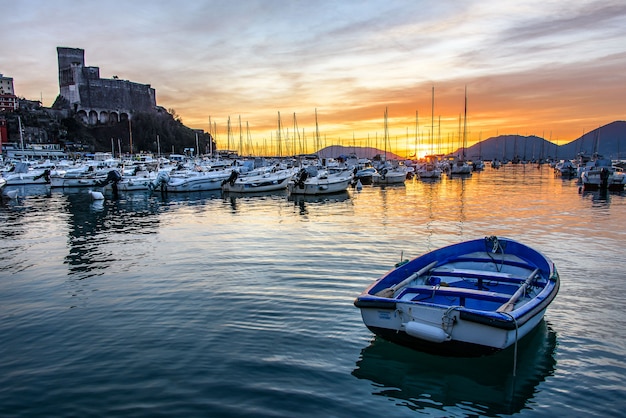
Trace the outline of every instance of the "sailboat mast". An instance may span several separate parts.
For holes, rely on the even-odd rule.
[[[415,129],[415,157],[416,161],[418,159],[417,154],[418,156],[418,111],[416,110]]]
[[[23,130],[21,120],[21,118],[18,114],[18,125],[20,136],[20,143],[22,151],[24,150],[24,149]]]
[[[465,86],[465,91],[464,112],[464,118],[463,139],[463,160],[465,160],[465,155],[467,144],[467,86]]]
[[[384,148],[385,162],[387,159],[387,150],[388,132],[387,120],[388,114],[388,110],[386,106],[385,110],[384,119]]]
[[[231,134],[231,130],[230,117],[229,115],[227,122],[227,150],[230,151],[231,147],[230,142]]]
[[[317,113],[317,109],[315,109],[315,117],[316,135],[316,144],[315,146],[317,151],[319,151],[321,149],[320,144],[320,140],[318,122]]]
[[[280,111],[278,111],[278,125],[277,138],[277,142],[278,156],[280,157],[282,156],[281,139],[281,129]]]
[[[431,134],[430,132],[431,138],[431,149],[434,142],[434,86],[432,86],[431,103]]]

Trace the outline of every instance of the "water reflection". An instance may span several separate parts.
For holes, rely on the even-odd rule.
[[[5,186],[0,191],[0,222],[3,226],[0,230],[0,238],[17,238],[26,235],[30,231],[29,218],[32,212],[39,213],[48,209],[52,212],[56,209],[54,202],[51,202],[50,188],[46,185],[17,185],[13,186]]]
[[[49,186],[45,184],[36,184],[32,185],[11,185],[3,187],[0,191],[2,196],[2,204],[13,203],[19,202],[21,199],[39,196],[50,196],[51,190]]]
[[[342,202],[347,201],[350,197],[349,192],[345,191],[336,193],[320,195],[300,195],[296,194],[288,196],[288,201],[293,202],[294,207],[298,207],[300,215],[308,215],[310,206],[317,206]]]
[[[74,190],[63,194],[67,201],[66,209],[70,216],[68,220],[68,253],[66,257],[66,263],[69,267],[69,274],[79,274],[84,277],[87,272],[94,270],[103,271],[110,266],[111,261],[119,257],[118,252],[119,248],[112,244],[117,243],[122,246],[126,240],[139,241],[135,238],[147,234],[157,234],[159,225],[159,219],[157,215],[162,207],[160,202],[146,194],[126,194],[116,199],[109,198],[99,201],[92,201],[87,190]],[[120,235],[125,235],[129,238],[121,238]]]
[[[284,199],[288,194],[286,188],[285,190],[265,192],[240,193],[236,192],[228,192],[223,194],[223,198],[225,202],[229,202],[233,213],[237,212],[240,208],[238,204],[252,201]]]
[[[446,411],[450,406],[465,409],[467,413],[481,415],[512,414],[528,407],[529,401],[537,391],[537,386],[555,371],[556,334],[543,320],[538,327],[519,343],[516,376],[513,375],[514,361],[514,351],[512,347],[495,355],[474,359],[464,359],[441,357],[425,354],[376,338],[361,353],[361,357],[352,373],[357,378],[370,380],[374,385],[372,394],[400,400],[397,404],[414,410],[435,409]]]
[[[616,196],[626,196],[626,192],[610,192],[606,190],[589,191],[585,191],[579,188],[579,192],[583,199],[584,200],[588,200],[592,202],[592,207],[597,208],[607,208],[610,206],[612,198]]]
[[[221,190],[216,190],[214,191],[196,191],[181,193],[161,193],[160,191],[146,192],[134,192],[139,193],[146,194],[153,197],[159,197],[162,202],[170,204],[179,204],[202,205],[212,200],[221,198],[222,194]]]

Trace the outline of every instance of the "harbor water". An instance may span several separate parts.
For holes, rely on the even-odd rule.
[[[626,193],[582,192],[575,180],[555,177],[550,166],[508,165],[498,170],[487,168],[466,178],[443,178],[435,181],[409,180],[402,186],[372,187],[324,197],[293,197],[284,192],[260,195],[223,195],[219,192],[162,195],[148,192],[106,194],[104,201],[92,202],[86,190],[51,190],[41,186],[20,186],[19,197],[0,204],[0,416],[5,417],[210,417],[390,417],[437,416],[606,417],[626,416],[626,312],[621,296],[626,294],[624,243],[626,239]],[[494,355],[475,359],[448,358],[420,353],[376,338],[363,324],[353,299],[371,282],[401,261],[451,243],[493,235],[510,237],[538,249],[554,261],[561,276],[561,290],[539,327],[517,346]]]

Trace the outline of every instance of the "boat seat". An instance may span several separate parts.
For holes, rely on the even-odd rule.
[[[529,269],[533,269],[534,267],[516,256],[503,257],[503,255],[499,254],[494,258],[482,256],[476,256],[466,255],[454,257],[447,260],[446,259],[446,263],[457,262],[467,262],[486,263],[500,265],[505,265],[525,268]]]
[[[511,299],[511,295],[502,293],[465,288],[440,286],[417,285],[403,289],[400,294],[395,298],[400,299],[404,299],[417,300],[429,298],[434,294],[443,296],[465,298],[469,298],[496,302],[501,303],[506,303]]]
[[[523,283],[526,279],[526,277],[516,277],[509,273],[495,272],[487,272],[479,270],[463,269],[435,269],[430,272],[431,277],[452,277],[474,279],[480,279],[493,282],[494,281],[518,284]]]

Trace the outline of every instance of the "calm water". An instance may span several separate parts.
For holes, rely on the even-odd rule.
[[[460,178],[428,182],[412,180],[401,187],[371,187],[328,198],[292,198],[282,193],[257,196],[223,196],[219,193],[171,194],[127,193],[93,205],[84,191],[51,191],[35,187],[21,189],[21,197],[0,207],[0,417],[100,416],[401,417],[414,416],[623,416],[626,405],[626,315],[622,298],[626,291],[624,247],[626,240],[626,194],[579,193],[575,180],[555,179],[549,167],[509,166]],[[351,304],[358,293],[397,262],[450,243],[490,235],[509,236],[539,249],[556,262],[563,283],[541,326],[520,345],[515,377],[513,350],[478,359],[450,359],[421,354],[375,338],[362,323],[359,311]]]

